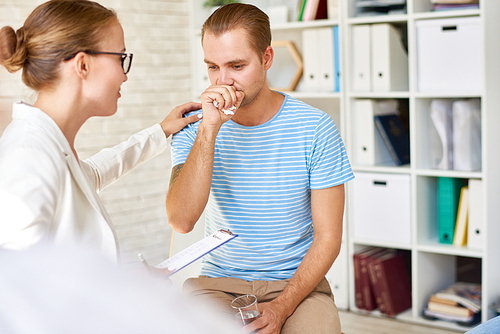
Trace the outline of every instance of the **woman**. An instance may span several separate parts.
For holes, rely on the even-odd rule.
[[[16,33],[10,26],[0,29],[0,62],[10,73],[22,69],[22,82],[37,92],[37,99],[33,106],[23,103],[14,103],[13,119],[0,139],[0,247],[19,249],[40,243],[59,244],[74,244],[99,250],[107,256],[116,260],[119,254],[115,231],[109,217],[100,200],[97,193],[140,164],[160,154],[167,147],[166,138],[189,123],[198,120],[198,116],[182,117],[187,112],[202,108],[199,103],[188,103],[177,107],[161,122],[132,136],[126,141],[110,149],[106,149],[86,160],[79,160],[74,145],[75,137],[84,123],[92,116],[110,116],[116,113],[121,84],[126,81],[133,54],[126,54],[123,31],[115,12],[91,1],[71,0],[51,0],[37,7]]]

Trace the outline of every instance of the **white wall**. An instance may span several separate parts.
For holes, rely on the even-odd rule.
[[[188,0],[97,0],[104,6],[113,8],[117,13],[124,29],[127,51],[135,54],[128,81],[122,85],[122,97],[119,102],[118,112],[112,117],[90,119],[79,132],[76,143],[76,148],[81,158],[85,158],[97,152],[102,148],[114,145],[126,139],[135,132],[161,121],[173,107],[190,100],[190,65]],[[100,195],[116,226],[124,263],[130,265],[137,265],[137,252],[142,252],[151,263],[156,264],[168,256],[171,230],[167,223],[164,203],[171,169],[170,151],[143,165],[104,191]],[[31,91],[21,83],[21,73],[10,74],[0,66],[0,135],[11,120],[11,106],[14,101],[21,100],[32,102],[35,97]],[[1,0],[0,5],[0,27],[10,25],[16,30],[20,28],[28,15],[43,0]]]

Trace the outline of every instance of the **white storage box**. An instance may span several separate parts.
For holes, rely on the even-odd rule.
[[[366,173],[356,173],[356,177],[353,181],[353,211],[354,237],[357,239],[367,239],[373,241],[411,245],[410,182],[410,175],[401,175]]]
[[[417,60],[418,82],[418,91],[423,92],[480,92],[482,88],[482,56],[480,18],[476,17],[468,17],[466,18],[456,18],[429,20],[421,20],[416,22],[417,38]]]

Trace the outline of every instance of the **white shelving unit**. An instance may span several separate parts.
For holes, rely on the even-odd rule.
[[[355,17],[355,0],[348,0],[348,5],[344,7],[344,52],[345,66],[344,71],[345,103],[346,109],[341,112],[345,114],[347,134],[346,141],[349,152],[353,134],[352,129],[356,126],[351,118],[354,100],[363,98],[372,99],[400,99],[408,101],[409,117],[411,164],[397,167],[387,166],[359,166],[351,159],[355,173],[364,172],[390,174],[405,174],[410,176],[412,241],[410,245],[356,239],[352,232],[352,187],[348,193],[348,207],[350,282],[350,309],[359,312],[367,312],[356,308],[354,286],[354,274],[352,256],[357,250],[367,246],[377,246],[411,251],[412,308],[396,316],[397,319],[464,331],[468,329],[449,322],[425,320],[422,314],[430,295],[456,281],[458,258],[481,259],[482,309],[482,321],[486,321],[494,315],[490,305],[500,298],[500,270],[498,264],[500,260],[500,244],[496,240],[500,235],[500,207],[496,202],[500,197],[500,179],[496,170],[500,166],[499,151],[492,145],[500,139],[500,132],[495,128],[500,120],[500,98],[499,59],[500,39],[493,37],[500,27],[500,22],[497,18],[500,13],[500,2],[493,0],[481,0],[479,10],[460,10],[432,13],[430,0],[407,0],[407,14]],[[464,17],[480,17],[482,64],[482,92],[419,92],[417,88],[417,21],[424,20]],[[406,28],[407,34],[409,77],[409,90],[402,92],[357,92],[352,90],[352,65],[349,53],[354,42],[351,37],[353,26],[378,23],[388,23]],[[481,104],[482,170],[471,172],[432,169],[429,162],[430,143],[428,126],[430,122],[429,109],[430,101],[437,98],[455,99],[480,98]],[[438,243],[437,228],[437,177],[447,177],[483,180],[483,197],[484,241],[482,251]],[[382,316],[376,310],[373,314]]]
[[[356,309],[352,255],[358,250],[367,246],[374,246],[401,249],[411,253],[412,308],[396,316],[399,320],[464,331],[468,329],[449,322],[424,320],[422,313],[430,295],[455,281],[457,272],[457,258],[481,259],[482,309],[482,322],[494,316],[490,307],[500,296],[500,244],[497,240],[500,236],[500,205],[496,203],[500,198],[500,152],[496,147],[500,141],[500,111],[500,40],[496,34],[500,29],[500,0],[481,0],[480,9],[433,12],[430,0],[407,0],[407,14],[355,17],[355,0],[339,0],[339,19],[321,20],[309,22],[294,22],[272,25],[273,40],[292,40],[302,55],[302,30],[313,28],[339,26],[340,63],[341,75],[340,92],[304,92],[301,79],[296,91],[287,93],[327,112],[335,121],[345,142],[355,173],[377,173],[393,175],[409,175],[411,194],[411,244],[381,242],[367,239],[355,239],[353,233],[352,185],[348,183],[343,246],[343,252],[329,274],[339,308],[362,312]],[[479,17],[481,24],[482,66],[482,92],[418,92],[417,87],[417,57],[416,22],[423,20],[463,17]],[[429,103],[434,98],[480,98],[481,104],[482,170],[473,172],[466,172],[432,169],[428,163],[429,145]],[[351,155],[353,130],[356,126],[352,117],[353,102],[357,99],[397,99],[407,104],[410,135],[411,164],[397,167],[391,166],[362,166],[357,164]],[[387,23],[402,28],[407,38],[408,57],[409,89],[404,91],[376,92],[359,92],[352,90],[352,29],[356,25]],[[437,240],[436,200],[437,177],[451,177],[467,179],[479,179],[483,181],[483,195],[484,243],[481,251],[441,244]],[[206,70],[201,60],[200,35],[201,25],[210,14],[210,10],[202,7],[203,0],[191,0],[192,15],[191,19],[193,55],[193,99],[198,99],[203,88],[200,84],[206,77]],[[248,1],[267,11],[272,3],[261,0]],[[298,0],[283,0],[279,4],[286,4],[294,13],[298,5]],[[384,316],[375,310],[374,316]]]

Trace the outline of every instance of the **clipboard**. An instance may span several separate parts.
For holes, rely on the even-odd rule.
[[[221,229],[190,246],[164,261],[155,266],[156,269],[174,268],[171,274],[173,274],[222,245],[238,236],[230,231]]]

